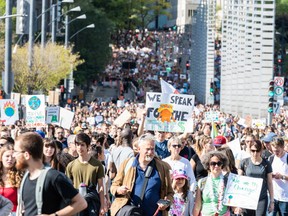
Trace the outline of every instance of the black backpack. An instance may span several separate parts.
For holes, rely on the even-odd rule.
[[[88,205],[86,209],[79,213],[79,216],[99,216],[100,212],[100,210],[101,204],[99,195],[97,190],[96,189],[95,185],[87,187],[87,193],[84,197],[85,201],[86,199],[87,205]]]

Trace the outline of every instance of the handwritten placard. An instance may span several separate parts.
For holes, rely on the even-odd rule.
[[[237,175],[232,173],[229,174],[229,175],[223,202],[224,205],[238,207],[248,209],[256,210],[257,208],[258,203],[262,185],[263,181],[263,179],[259,178],[255,178],[244,176]]]
[[[58,107],[46,107],[46,123],[49,124],[54,124],[59,122],[60,111],[60,107],[56,106]]]
[[[26,95],[25,99],[26,105],[26,126],[29,127],[44,127],[45,125],[45,96],[43,95]]]
[[[112,123],[118,127],[122,127],[125,124],[129,122],[132,116],[130,112],[127,110],[126,110]]]
[[[145,130],[150,130],[154,131],[154,130],[170,132],[185,132],[185,129],[188,128],[192,130],[191,123],[190,119],[192,119],[193,110],[194,106],[194,101],[195,95],[173,94],[156,93],[148,92],[146,95],[146,104],[147,112],[145,124]]]

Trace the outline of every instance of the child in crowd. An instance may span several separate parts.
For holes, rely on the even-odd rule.
[[[174,199],[169,211],[169,216],[192,216],[192,213],[194,205],[194,198],[191,191],[189,189],[189,184],[188,177],[185,171],[180,169],[181,170],[174,170],[172,176],[172,187],[174,191]]]

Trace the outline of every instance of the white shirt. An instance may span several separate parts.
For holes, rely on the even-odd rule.
[[[277,179],[273,178],[273,182],[274,198],[279,201],[286,202],[288,202],[288,181],[280,179]],[[285,152],[284,156],[283,156],[280,158],[276,156],[274,156],[274,161],[273,159],[272,165],[273,173],[279,172],[279,173],[283,175],[288,176],[288,169],[287,158],[288,154]]]
[[[182,169],[182,170],[186,171],[187,176],[190,184],[190,190],[193,191],[195,190],[196,182],[196,181],[192,167],[190,163],[186,158],[182,157],[181,158],[180,160],[171,160],[171,158],[170,156],[162,160],[169,164],[172,170],[171,174],[172,174],[174,170],[178,170]]]

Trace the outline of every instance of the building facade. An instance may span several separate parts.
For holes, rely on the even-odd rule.
[[[228,113],[238,114],[243,117],[250,114],[253,118],[267,118],[268,94],[269,81],[273,78],[274,28],[275,4],[274,0],[223,0],[223,7],[222,36],[222,47],[221,51],[222,55],[221,88],[221,93],[220,97],[221,105],[221,110]]]
[[[194,14],[192,22],[192,44],[190,81],[191,85],[192,92],[195,96],[196,101],[205,104],[209,103],[209,104],[213,103],[213,95],[210,95],[210,83],[213,82],[214,76],[214,59],[215,51],[214,47],[215,33],[215,25],[216,21],[215,17],[216,11],[216,0],[201,0]]]

